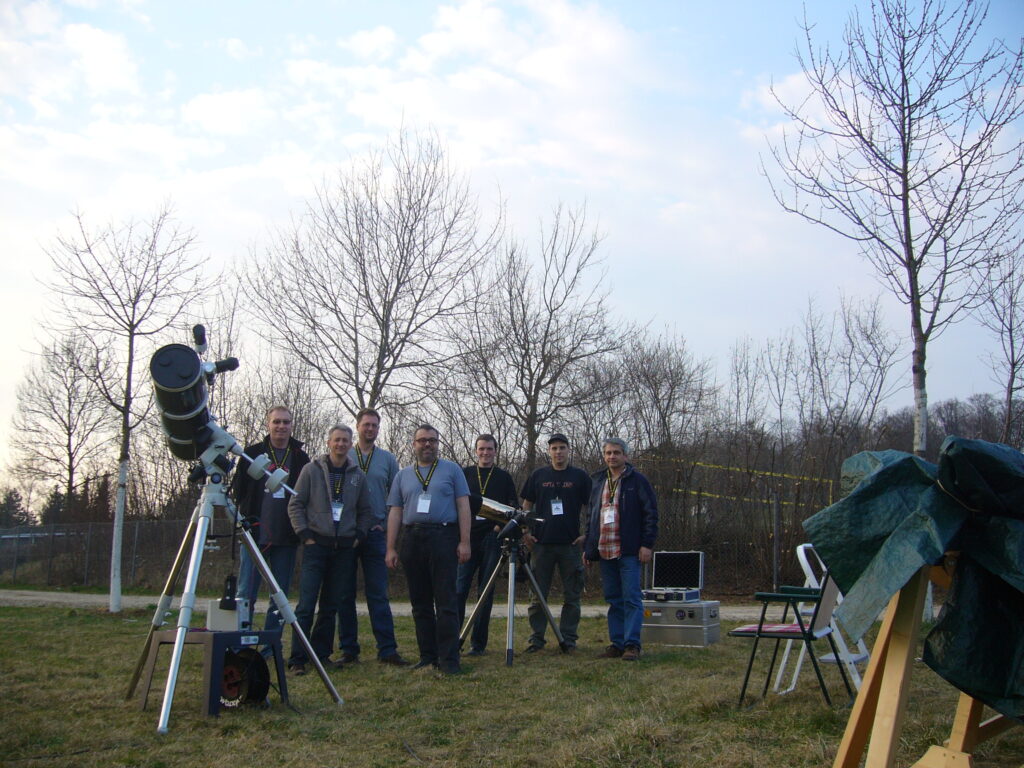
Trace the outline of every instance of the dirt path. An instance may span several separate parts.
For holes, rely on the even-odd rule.
[[[59,606],[104,609],[109,605],[108,595],[73,592],[25,590],[0,588],[0,606]],[[759,618],[760,607],[752,605],[723,605],[721,609],[721,619],[728,621],[755,621]],[[125,609],[154,609],[159,595],[123,595],[121,606]],[[393,601],[391,605],[393,613],[400,616],[412,616],[410,603]],[[583,605],[583,615],[589,617],[605,616],[605,606]],[[492,615],[500,617],[506,613],[505,603],[494,602]],[[526,616],[528,601],[516,602],[516,616]],[[366,615],[366,603],[357,603],[357,610],[360,615]],[[257,612],[266,610],[266,601],[262,600],[257,603]],[[557,613],[559,607],[552,604],[552,609]]]

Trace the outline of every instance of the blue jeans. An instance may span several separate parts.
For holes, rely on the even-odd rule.
[[[354,599],[356,584],[356,569],[355,550],[349,547],[339,548],[314,543],[304,545],[300,581],[299,603],[296,612],[296,622],[307,636],[317,657],[321,659],[329,658],[331,651],[330,634],[325,645],[321,638],[315,638],[310,634],[318,599],[322,610],[328,609],[336,611],[340,602],[347,599]],[[297,634],[293,631],[292,649],[288,664],[305,664],[308,660],[305,650],[298,641]]]
[[[471,559],[459,565],[457,575],[457,590],[459,602],[459,623],[461,628],[465,621],[466,606],[475,575],[477,579],[477,592],[479,596],[498,563],[500,551],[496,533],[491,528],[483,536],[471,538]],[[471,649],[479,651],[485,650],[488,640],[489,623],[493,601],[493,589],[481,606],[474,623],[471,639]]]
[[[641,634],[643,618],[643,600],[641,586],[641,568],[638,556],[632,555],[613,560],[600,560],[600,565],[604,598],[609,603],[608,618],[608,625],[611,644],[620,649],[630,646],[641,647]]]
[[[288,595],[297,557],[297,545],[273,545],[262,550],[262,554],[279,586],[286,596]],[[243,545],[240,551],[239,568],[238,596],[249,600],[249,613],[248,620],[251,626],[256,601],[262,581],[262,576],[250,556],[247,548]],[[278,628],[284,623],[276,606],[272,600],[266,616],[264,628],[269,631]]]
[[[370,621],[376,642],[378,657],[382,659],[398,654],[393,619],[388,596],[388,570],[385,563],[386,533],[382,530],[374,529],[369,531],[366,540],[355,549],[355,558],[362,562],[365,592]],[[337,612],[338,622],[339,648],[343,652],[357,657],[361,651],[358,641],[358,620],[355,601],[356,595],[353,591],[352,599],[341,603]],[[317,617],[313,632],[320,642],[326,642],[330,646],[335,624],[335,611],[322,608]]]
[[[542,595],[547,600],[556,565],[559,570],[563,593],[563,602],[559,619],[559,629],[566,644],[573,647],[577,644],[581,610],[581,598],[584,581],[584,569],[580,547],[572,544],[544,544],[538,543],[533,546],[530,563]],[[543,647],[545,643],[544,637],[548,621],[540,603],[535,596],[528,609],[529,621],[532,631],[528,643],[534,646]]]

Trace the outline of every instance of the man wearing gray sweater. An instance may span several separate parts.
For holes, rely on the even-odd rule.
[[[322,606],[337,610],[341,601],[354,599],[356,584],[356,548],[366,539],[373,517],[365,474],[348,458],[352,443],[351,428],[338,424],[329,431],[327,444],[328,452],[306,465],[301,472],[288,506],[291,523],[303,546],[303,553],[296,621],[309,637],[318,597]],[[304,674],[307,656],[293,634],[292,650],[288,666],[296,674]],[[331,639],[328,635],[326,644],[311,638],[312,649],[323,662],[331,654]]]

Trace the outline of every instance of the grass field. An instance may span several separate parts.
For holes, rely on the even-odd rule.
[[[829,766],[848,717],[849,707],[826,708],[807,664],[798,691],[741,710],[735,706],[750,641],[726,638],[707,649],[648,647],[640,663],[594,659],[605,643],[604,620],[583,619],[579,652],[569,657],[552,650],[530,656],[518,655],[513,668],[504,666],[504,618],[494,617],[490,653],[464,661],[465,675],[451,679],[379,665],[365,645],[372,638],[365,616],[360,631],[366,659],[354,668],[329,672],[346,703],[335,706],[315,674],[288,679],[293,710],[283,706],[274,690],[267,709],[243,707],[210,719],[200,715],[202,673],[199,650],[186,647],[167,735],[155,733],[170,647],[163,649],[147,711],[123,698],[145,639],[152,610],[118,614],[62,608],[0,608],[0,766],[136,766],[148,768],[183,768],[195,766],[512,766],[716,766]],[[921,664],[917,666],[897,765],[907,766],[948,735],[957,693]],[[975,768],[1015,768],[1024,764],[1024,728],[1015,728],[975,752]],[[401,652],[415,660],[412,619],[396,619]],[[838,699],[840,684],[834,667],[827,667],[827,680]],[[525,644],[526,621],[517,621],[517,651]]]

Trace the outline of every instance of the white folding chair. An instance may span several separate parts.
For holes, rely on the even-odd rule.
[[[856,689],[860,690],[861,678],[857,664],[866,662],[870,656],[868,649],[862,638],[856,642],[856,652],[851,652],[834,613],[831,618],[833,633],[840,658],[844,664]],[[797,546],[797,557],[805,576],[804,586],[815,588],[819,588],[821,579],[826,570],[825,566],[810,543]],[[776,693],[783,694],[790,692],[795,688],[807,651],[806,645],[802,643],[796,663],[795,669],[788,688],[780,690],[794,640],[788,640],[786,645],[773,688]],[[837,663],[835,653],[829,653],[818,658],[824,663]],[[800,605],[800,609],[804,615],[810,615],[813,606]],[[842,602],[843,594],[837,593],[836,608]]]

